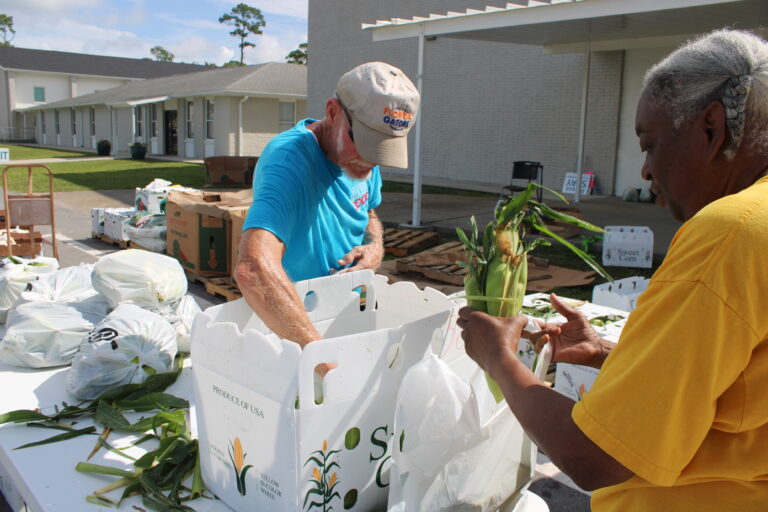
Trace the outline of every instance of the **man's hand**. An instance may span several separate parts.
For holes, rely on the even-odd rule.
[[[466,352],[482,368],[494,376],[498,367],[512,358],[516,358],[516,352],[522,330],[527,324],[527,318],[521,315],[514,317],[496,317],[472,309],[468,307],[460,308],[457,324],[462,330],[461,336],[465,343]]]
[[[341,259],[338,261],[338,265],[342,267],[353,264],[352,266],[336,271],[332,268],[331,273],[343,273],[366,269],[377,270],[381,264],[383,256],[383,248],[379,245],[371,243],[366,245],[356,246]]]
[[[548,341],[552,347],[552,362],[563,362],[594,367],[598,369],[615,345],[599,336],[584,314],[568,306],[554,294],[551,294],[550,299],[552,305],[557,312],[567,319],[565,323],[557,324],[540,322],[540,326],[548,335],[538,339],[535,344],[535,349],[538,353]]]
[[[383,228],[374,210],[368,210],[369,220],[366,230],[364,245],[356,246],[337,262],[339,266],[344,267],[348,265],[353,266],[340,270],[331,269],[330,274],[351,272],[359,270],[369,269],[376,271],[381,264],[384,255],[383,238]]]

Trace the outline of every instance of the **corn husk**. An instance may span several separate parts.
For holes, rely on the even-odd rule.
[[[531,182],[523,192],[511,198],[497,209],[494,219],[483,230],[481,239],[475,217],[471,218],[471,230],[468,236],[462,229],[457,228],[457,235],[464,245],[467,265],[470,271],[465,275],[464,283],[468,307],[499,317],[517,316],[521,311],[527,282],[527,254],[540,245],[552,245],[546,238],[538,238],[528,241],[524,239],[526,234],[538,232],[551,238],[570,249],[600,275],[613,282],[609,274],[587,253],[551,231],[544,222],[545,218],[570,223],[591,231],[604,232],[602,228],[555,210],[532,199],[538,188],[545,188]],[[504,398],[497,384],[486,374],[489,386],[498,403]],[[550,189],[546,189],[564,200],[561,195]]]

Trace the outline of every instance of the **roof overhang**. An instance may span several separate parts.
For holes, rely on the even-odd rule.
[[[487,7],[483,10],[468,10],[462,13],[451,12],[407,19],[397,18],[363,25],[363,30],[371,30],[373,41],[382,41],[422,36],[436,36],[542,46],[548,52],[579,52],[587,48],[609,50],[676,44],[688,36],[727,26],[753,29],[768,26],[768,9],[764,0],[552,0],[548,2],[531,0],[516,3],[507,3],[505,7]]]

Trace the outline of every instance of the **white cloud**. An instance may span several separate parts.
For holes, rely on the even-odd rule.
[[[204,62],[212,62],[220,65],[232,59],[234,54],[233,50],[220,45],[215,42],[201,36],[194,36],[186,39],[177,44],[170,45],[169,49],[176,57],[175,61],[184,62],[195,62],[201,64]]]
[[[222,25],[216,21],[214,21],[203,19],[185,19],[179,18],[172,14],[157,12],[153,14],[158,18],[179,25],[191,28],[222,31]]]
[[[308,0],[270,0],[257,6],[262,12],[262,14],[272,14],[289,16],[301,19],[306,20],[308,16]],[[208,0],[213,4],[229,10],[240,2],[239,1],[225,0]]]
[[[286,55],[296,48],[303,40],[294,43],[293,39],[289,40],[283,37],[277,37],[273,35],[264,34],[253,40],[257,47],[246,49],[244,61],[248,64],[257,64],[267,62],[284,62]],[[237,53],[239,59],[239,48]]]
[[[139,58],[148,56],[148,44],[144,42],[133,32],[100,27],[93,25],[89,25],[66,19],[59,19],[58,21],[52,22],[44,32],[18,33],[14,42],[17,46],[22,47],[96,54]]]
[[[23,3],[18,0],[0,0],[0,9],[3,9],[8,14],[13,15],[17,12],[22,12],[27,11],[33,13],[43,11],[50,11],[57,12],[70,10],[76,8],[86,8],[103,7],[105,4],[104,0],[25,0]]]

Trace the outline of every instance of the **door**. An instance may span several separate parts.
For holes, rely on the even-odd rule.
[[[177,155],[178,153],[177,115],[177,111],[173,110],[166,110],[164,113],[164,124],[165,154],[172,155]]]

